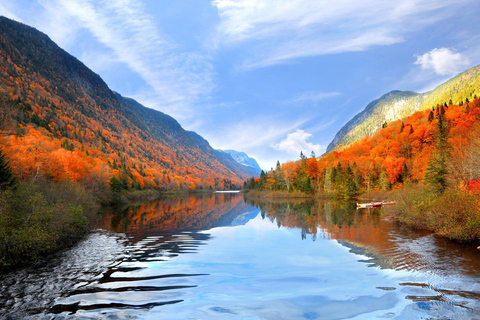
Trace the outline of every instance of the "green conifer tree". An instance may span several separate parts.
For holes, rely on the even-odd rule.
[[[447,176],[449,172],[448,167],[451,156],[451,147],[448,141],[448,124],[443,114],[439,113],[437,125],[436,140],[435,148],[430,159],[425,176],[425,181],[433,186],[442,194],[447,189]]]
[[[13,174],[12,170],[8,161],[5,155],[1,149],[0,150],[0,190],[5,190],[14,187],[16,183],[16,179]]]

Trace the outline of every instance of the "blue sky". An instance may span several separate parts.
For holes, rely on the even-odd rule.
[[[0,14],[33,26],[49,35],[57,44],[76,57],[101,76],[113,90],[172,116],[186,129],[196,131],[208,140],[214,148],[243,151],[256,158],[263,169],[270,169],[276,162],[297,159],[300,152],[321,154],[339,129],[372,100],[393,89],[427,91],[465,69],[480,63],[480,37],[477,20],[480,13],[480,5],[477,0],[404,0],[400,1],[360,0],[313,1],[309,0],[184,0],[178,1],[152,0],[1,0]]]

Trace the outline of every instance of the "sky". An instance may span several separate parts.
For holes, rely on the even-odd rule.
[[[338,130],[371,101],[392,90],[427,91],[459,73],[480,63],[480,35],[477,21],[480,11],[479,0],[408,0],[396,1],[374,0],[212,0],[1,0],[0,14],[37,28],[103,78],[110,88],[147,106],[173,116],[185,129],[195,131],[207,139],[214,148],[242,151],[255,158],[263,169],[274,167],[277,160],[281,162],[298,159],[300,153],[322,155]]]

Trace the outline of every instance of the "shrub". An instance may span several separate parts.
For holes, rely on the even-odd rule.
[[[429,221],[431,220],[430,213],[430,209],[436,200],[436,195],[431,188],[420,185],[413,185],[400,190],[395,193],[395,199],[397,202],[396,206],[387,207],[387,210],[392,213],[396,220],[400,222],[419,229],[429,229]]]
[[[457,190],[448,190],[434,203],[436,204],[431,208],[432,216],[436,218],[430,221],[431,227],[437,234],[459,241],[468,241],[474,239],[480,238],[480,211],[478,201],[476,197],[466,192]]]
[[[388,208],[388,211],[393,214],[394,218],[400,222],[415,228],[427,229],[433,231],[437,234],[446,237],[450,239],[464,242],[480,238],[480,210],[478,197],[461,190],[451,189],[447,189],[442,195],[429,187],[417,185],[419,186],[410,186],[396,192],[395,197],[397,201],[396,205]]]
[[[5,191],[0,194],[0,267],[8,267],[16,265],[26,264],[44,254],[70,246],[86,234],[89,229],[89,223],[93,223],[97,216],[98,207],[94,201],[94,197],[80,185],[69,181],[62,181],[57,184],[42,182],[37,184],[27,183],[21,183],[15,190]]]

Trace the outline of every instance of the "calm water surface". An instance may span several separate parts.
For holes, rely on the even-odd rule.
[[[427,233],[415,231],[394,224],[377,211],[355,210],[355,204],[326,201],[308,202],[248,202],[239,194],[213,194],[171,198],[108,213],[98,229],[76,247],[23,270],[0,276],[0,318],[11,319],[303,319],[480,319],[480,253],[472,246],[460,246]]]

